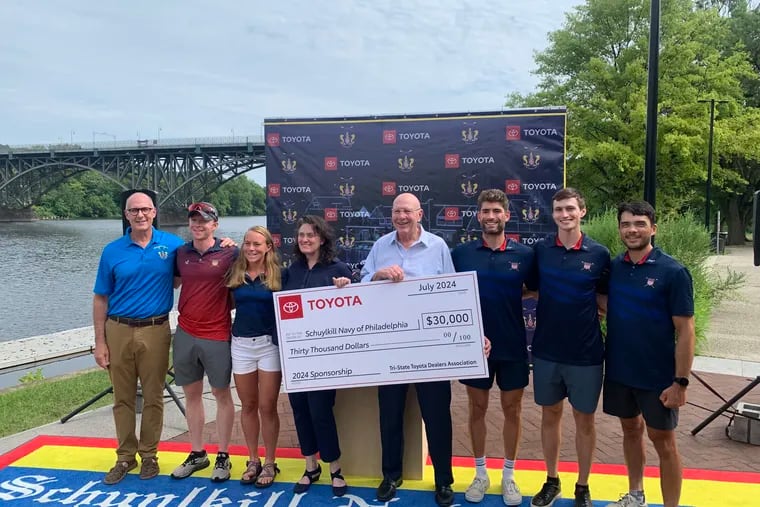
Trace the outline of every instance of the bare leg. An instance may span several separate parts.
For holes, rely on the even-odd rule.
[[[636,417],[620,419],[623,432],[623,450],[627,469],[629,485],[629,491],[643,491],[643,479],[646,460],[644,439],[643,438],[645,426],[643,419],[640,415]]]
[[[249,454],[249,461],[255,461],[259,459],[258,448],[260,425],[258,409],[259,405],[259,386],[258,371],[246,374],[234,374],[236,389],[242,405],[241,414],[241,425]]]
[[[202,400],[203,388],[203,379],[181,387],[185,395],[186,415],[191,444],[191,450],[196,451],[201,451],[204,449],[203,436],[203,430],[205,422],[205,414]]]
[[[564,400],[552,405],[542,407],[541,434],[542,448],[547,470],[548,477],[558,477],[558,467],[561,436],[561,423]]]
[[[675,432],[674,430],[657,430],[647,426],[648,434],[654,445],[660,459],[661,490],[663,498],[663,503],[664,507],[677,507],[679,503],[682,483],[682,466],[677,447]]]
[[[509,391],[501,391],[501,403],[504,416],[503,435],[504,449],[505,457],[510,460],[516,460],[521,434],[521,413],[523,392],[522,388]]]
[[[216,420],[220,452],[228,452],[229,444],[233,429],[235,408],[231,395],[231,391],[229,386],[222,388],[216,388],[212,387],[212,393],[215,398],[217,406],[216,412],[217,416]]]
[[[489,400],[489,391],[468,386],[466,386],[469,402],[469,427],[474,457],[480,457],[485,456],[485,447],[486,431],[485,416],[488,408]]]
[[[596,436],[595,429],[595,413],[587,414],[573,409],[576,431],[575,441],[579,470],[577,484],[582,485],[588,485],[588,481],[594,453]]]

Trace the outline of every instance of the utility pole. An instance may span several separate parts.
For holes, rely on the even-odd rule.
[[[712,178],[713,151],[714,129],[714,115],[716,102],[719,103],[726,103],[726,100],[716,100],[712,98],[710,99],[701,99],[697,102],[704,103],[710,103],[710,109],[709,133],[708,148],[707,173],[706,183],[705,206],[705,227],[709,232],[710,226]]]

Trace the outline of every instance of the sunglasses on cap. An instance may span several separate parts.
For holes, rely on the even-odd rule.
[[[199,202],[197,203],[193,203],[188,206],[188,211],[189,215],[196,212],[200,214],[204,219],[209,220],[218,220],[218,213],[216,209],[212,204],[205,202]]]

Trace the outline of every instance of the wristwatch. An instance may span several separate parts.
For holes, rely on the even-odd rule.
[[[674,377],[673,381],[683,387],[687,387],[689,384],[689,379],[686,377]]]

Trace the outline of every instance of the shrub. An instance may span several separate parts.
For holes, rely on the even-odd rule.
[[[658,228],[655,240],[657,246],[687,267],[693,279],[695,306],[695,322],[698,352],[706,342],[706,333],[712,309],[724,298],[743,285],[745,280],[743,274],[728,270],[725,277],[721,277],[713,268],[708,267],[706,262],[710,254],[710,239],[707,230],[692,214],[680,215],[672,214],[658,217]],[[584,232],[597,241],[608,247],[613,258],[626,250],[619,236],[617,222],[617,210],[611,209],[590,219],[583,227]]]

